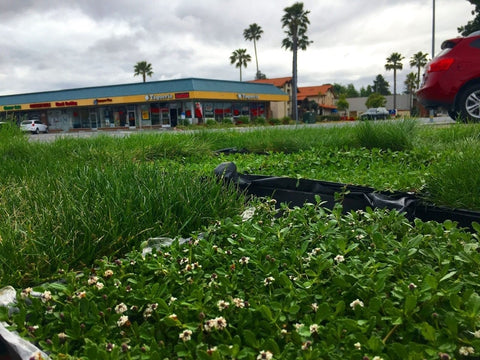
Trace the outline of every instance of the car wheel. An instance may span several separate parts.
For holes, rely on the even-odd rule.
[[[37,127],[35,131],[36,134],[39,134],[40,132],[39,128]]]
[[[469,87],[463,91],[460,97],[460,111],[462,120],[465,122],[471,121],[476,122],[480,122],[480,84],[476,84]]]
[[[450,109],[452,110],[448,110],[448,114],[452,120],[457,121],[459,116],[459,114],[457,110],[455,109]]]

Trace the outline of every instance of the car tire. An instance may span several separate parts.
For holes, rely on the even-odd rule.
[[[459,117],[459,112],[455,109],[450,109],[449,111],[448,109],[448,114],[452,120],[457,121]]]
[[[462,93],[459,99],[459,108],[461,117],[464,122],[480,122],[480,84],[475,84],[466,88]]]
[[[39,128],[36,128],[35,133],[37,134],[41,133],[40,132]]]

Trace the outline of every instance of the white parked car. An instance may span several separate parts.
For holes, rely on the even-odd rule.
[[[48,126],[44,124],[39,120],[24,120],[20,125],[20,129],[23,131],[28,131],[34,134],[39,134],[40,132],[47,133],[48,133]]]

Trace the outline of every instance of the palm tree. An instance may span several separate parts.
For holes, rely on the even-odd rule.
[[[421,70],[427,63],[428,62],[427,57],[429,55],[420,51],[413,55],[410,60],[410,67],[416,67],[417,69],[416,88],[418,89],[420,86],[420,74]]]
[[[146,77],[147,75],[151,77],[153,74],[152,65],[146,61],[139,61],[134,67],[134,76],[141,75],[142,75],[143,79],[143,82],[146,82]]]
[[[409,95],[409,106],[411,110],[413,107],[412,101],[413,97],[417,84],[417,77],[415,73],[411,72],[407,75],[405,82],[404,83],[406,87],[407,92]]]
[[[247,67],[247,63],[251,61],[251,56],[245,52],[248,50],[244,49],[238,49],[234,51],[233,51],[231,57],[230,55],[230,60],[231,64],[235,64],[235,68],[236,67],[240,69],[240,81],[242,81],[242,67]]]
[[[243,34],[245,39],[245,40],[252,41],[253,39],[254,45],[255,57],[256,61],[257,79],[259,78],[260,73],[258,63],[257,50],[256,45],[256,41],[260,39],[261,38],[261,34],[263,34],[263,31],[261,27],[255,23],[251,24],[250,24],[248,28],[244,30]]]
[[[306,34],[307,28],[310,23],[307,15],[311,12],[303,9],[303,3],[298,2],[284,9],[284,14],[281,20],[282,22],[282,28],[286,28],[285,32],[287,36],[282,42],[282,47],[293,52],[292,73],[292,118],[298,123],[297,90],[297,55],[298,49],[305,50],[312,41],[309,40]]]
[[[387,62],[385,65],[385,69],[388,70],[393,70],[394,74],[394,111],[396,108],[396,74],[397,70],[401,70],[403,69],[403,65],[401,62],[404,58],[400,53],[394,52],[387,58]]]

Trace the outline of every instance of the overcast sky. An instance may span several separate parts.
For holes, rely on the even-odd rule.
[[[239,69],[230,64],[229,57],[234,50],[245,47],[253,60],[243,72],[243,80],[253,80],[256,72],[253,43],[243,39],[243,30],[253,23],[260,25],[264,32],[257,45],[260,70],[270,78],[291,76],[292,53],[280,47],[285,35],[280,23],[284,8],[291,5],[296,1],[282,0],[25,0],[0,0],[0,95],[139,82],[142,78],[133,76],[134,64],[144,60],[152,64],[154,74],[147,81],[195,77],[228,80],[239,80]],[[310,25],[307,34],[313,42],[307,50],[299,52],[298,64],[299,86],[321,85],[327,83],[354,84],[357,89],[372,83],[377,74],[382,74],[393,88],[393,72],[385,70],[386,58],[393,52],[399,52],[405,57],[404,68],[398,75],[397,93],[403,91],[405,75],[413,70],[409,65],[409,60],[414,53],[421,51],[430,55],[432,47],[432,0],[303,0],[304,6],[309,12]],[[457,29],[473,18],[471,11],[474,7],[466,0],[436,0],[436,13],[435,52],[439,51],[441,42],[446,39],[459,36]]]

